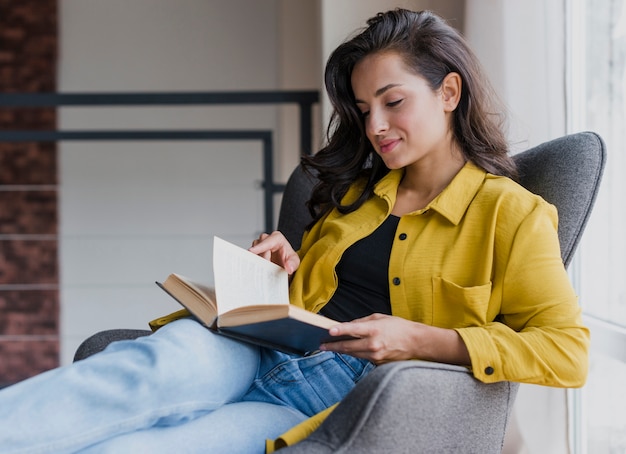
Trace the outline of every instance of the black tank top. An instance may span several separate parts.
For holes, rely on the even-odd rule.
[[[349,247],[344,253],[336,268],[338,279],[338,287],[332,298],[322,309],[320,313],[339,322],[349,321],[375,313],[391,314],[388,271],[390,256],[395,234],[400,218],[395,216],[391,215],[372,234]]]

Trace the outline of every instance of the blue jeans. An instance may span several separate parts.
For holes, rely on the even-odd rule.
[[[135,340],[113,343],[103,352],[68,366],[49,371],[0,391],[0,453],[67,453],[174,452],[263,453],[265,438],[274,438],[297,423],[339,401],[374,367],[370,362],[325,351],[307,357],[295,357],[216,335],[190,318],[167,324],[153,335]]]

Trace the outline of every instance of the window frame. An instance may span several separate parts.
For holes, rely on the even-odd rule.
[[[590,129],[586,119],[587,107],[587,77],[585,52],[579,51],[586,48],[587,40],[587,29],[585,17],[592,12],[587,10],[587,0],[565,0],[565,41],[566,129],[568,133]],[[586,310],[583,302],[583,322],[589,327],[592,339],[590,355],[597,355],[626,364],[626,326],[600,318]],[[570,405],[569,422],[570,452],[577,454],[586,454],[589,450],[589,438],[588,428],[590,415],[586,401],[588,397],[586,388],[568,390],[568,398]],[[581,254],[577,253],[570,268],[570,273],[574,286],[579,294],[584,281],[581,270]],[[580,248],[591,247],[591,239],[587,236],[583,236]],[[607,147],[610,151],[612,147],[609,140]],[[590,369],[590,375],[595,372]],[[626,2],[622,7],[626,8]]]

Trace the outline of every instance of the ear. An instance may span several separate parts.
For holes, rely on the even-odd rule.
[[[441,85],[441,93],[445,112],[451,112],[455,110],[460,100],[462,88],[462,81],[460,75],[455,72],[451,72],[446,75]]]

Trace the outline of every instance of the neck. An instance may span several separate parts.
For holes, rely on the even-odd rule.
[[[398,188],[397,199],[392,213],[396,215],[401,215],[424,208],[448,186],[465,164],[465,158],[459,151],[448,158],[445,162],[437,162],[429,164],[419,163],[405,168],[405,173]]]

